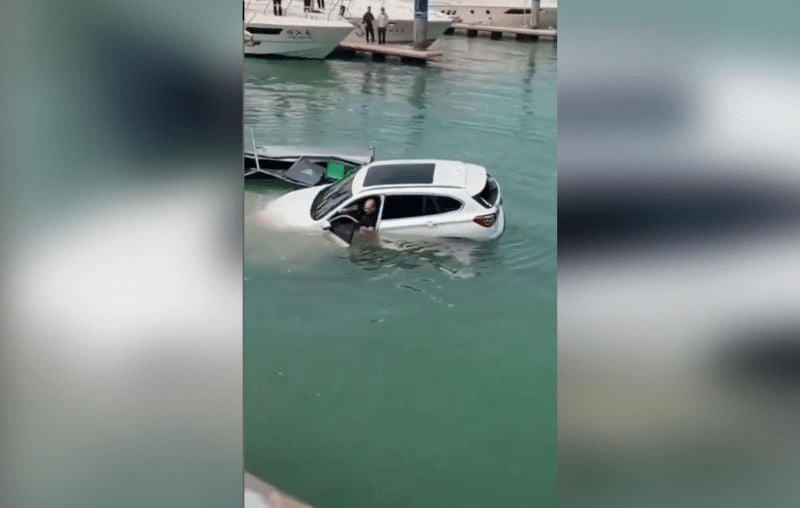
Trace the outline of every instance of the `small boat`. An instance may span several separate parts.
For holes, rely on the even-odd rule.
[[[291,184],[295,187],[308,187],[341,181],[357,170],[375,160],[374,147],[367,150],[303,146],[266,146],[256,147],[253,142],[253,150],[244,152],[244,180],[278,179]]]

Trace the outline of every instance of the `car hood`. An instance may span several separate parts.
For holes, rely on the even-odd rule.
[[[327,186],[317,186],[290,192],[267,204],[262,214],[266,222],[270,225],[277,228],[294,229],[302,229],[311,228],[315,225],[317,221],[313,220],[310,213],[311,206],[314,199],[321,190]]]

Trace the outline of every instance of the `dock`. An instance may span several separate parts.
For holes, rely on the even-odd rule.
[[[456,30],[466,31],[467,37],[476,37],[479,32],[489,32],[491,39],[501,39],[503,33],[511,34],[515,35],[518,40],[537,40],[541,38],[557,40],[557,30],[552,28],[536,28],[514,27],[505,27],[481,25],[454,23],[451,28],[447,33],[452,33]]]
[[[429,61],[439,59],[444,54],[440,51],[421,50],[407,44],[378,44],[362,42],[342,42],[337,49],[352,54],[357,53],[371,53],[374,61],[385,61],[387,56],[396,57],[405,63],[418,64],[424,64]]]

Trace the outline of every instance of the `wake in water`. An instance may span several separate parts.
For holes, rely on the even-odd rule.
[[[271,226],[260,213],[270,201],[280,196],[280,192],[248,193],[245,200],[246,211],[245,220],[245,259],[248,263],[272,266],[294,271],[305,271],[323,259],[346,258],[359,267],[368,271],[400,269],[405,270],[431,268],[455,278],[470,278],[479,274],[478,268],[488,260],[497,261],[496,243],[482,243],[459,239],[413,240],[380,239],[378,243],[356,242],[348,248],[342,247],[324,234],[307,234],[284,231]]]
[[[480,275],[480,269],[503,264],[503,249],[499,241],[491,242],[479,242],[463,239],[446,238],[436,239],[413,239],[379,238],[375,241],[357,240],[349,247],[343,247],[327,234],[307,233],[287,231],[273,225],[262,212],[270,202],[284,194],[286,190],[265,188],[255,192],[247,192],[245,198],[245,259],[247,263],[284,268],[289,271],[306,271],[323,261],[337,258],[346,259],[363,270],[374,271],[410,270],[431,268],[452,278],[470,278]]]
[[[446,274],[453,278],[470,278],[479,275],[477,257],[479,249],[486,246],[475,242],[453,239],[442,239],[440,240],[383,240],[380,245],[372,245],[354,246],[349,249],[349,257],[351,262],[365,270],[372,271],[397,269],[402,270],[422,269],[429,267]]]
[[[334,256],[342,250],[335,243],[321,235],[300,234],[275,228],[265,221],[261,212],[269,202],[283,195],[286,191],[274,190],[266,190],[258,193],[245,192],[244,239],[244,255],[246,263],[281,268],[292,271],[304,271],[313,266],[322,258]]]

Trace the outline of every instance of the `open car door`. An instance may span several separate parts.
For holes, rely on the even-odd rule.
[[[368,233],[359,230],[363,224],[356,217],[356,211],[358,207],[358,203],[366,199],[366,197],[362,197],[356,202],[352,201],[341,208],[330,220],[329,224],[325,229],[334,239],[338,243],[348,245],[364,245],[376,242],[378,241],[377,233],[379,225],[376,220],[376,226],[372,232]],[[378,208],[375,213],[379,217],[382,204],[382,196],[369,196],[373,199],[377,200]]]
[[[341,215],[331,220],[330,225],[326,228],[327,232],[331,234],[337,243],[343,243],[348,246],[352,244],[355,235],[357,230],[360,226],[359,222],[353,217],[349,215]]]

